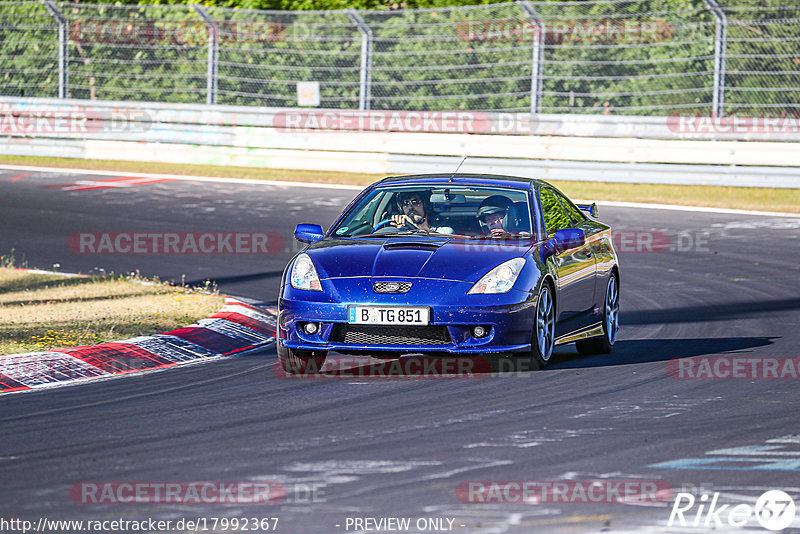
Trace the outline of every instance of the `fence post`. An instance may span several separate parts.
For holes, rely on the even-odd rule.
[[[544,32],[545,28],[544,23],[528,0],[519,0],[518,3],[528,16],[530,21],[534,26],[534,35],[532,47],[531,95],[531,114],[538,114],[541,108],[542,78],[542,69],[544,58]]]
[[[713,95],[712,106],[712,112],[714,116],[719,117],[723,116],[724,106],[725,77],[726,75],[725,62],[727,31],[727,18],[723,10],[716,0],[703,0],[716,19],[715,40],[714,67]]]
[[[44,5],[54,18],[58,25],[58,37],[59,41],[58,52],[58,98],[63,99],[68,98],[68,22],[56,5],[50,0],[43,0]]]
[[[218,58],[218,50],[219,28],[218,23],[209,15],[204,7],[200,5],[194,4],[192,6],[198,14],[203,20],[208,30],[208,37],[209,41],[208,46],[207,75],[207,96],[206,103],[212,105],[217,103]]]
[[[372,31],[357,11],[353,9],[346,9],[347,13],[351,20],[357,27],[361,35],[362,40],[361,45],[360,76],[359,111],[368,111],[370,107],[371,79],[372,59],[372,46],[373,36]]]

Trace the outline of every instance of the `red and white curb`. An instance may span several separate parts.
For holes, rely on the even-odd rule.
[[[192,325],[164,333],[97,345],[5,356],[0,356],[0,394],[59,386],[122,375],[156,370],[223,357],[263,348],[275,341],[277,311],[269,309],[260,309],[227,296],[224,305],[217,313]]]

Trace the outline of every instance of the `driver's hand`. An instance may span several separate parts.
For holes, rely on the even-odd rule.
[[[416,227],[416,226],[410,218],[404,214],[396,214],[391,217],[392,225],[399,228],[404,227],[407,223],[412,225]]]
[[[499,228],[495,228],[491,230],[491,237],[495,238],[499,238],[510,237],[511,235],[510,233],[503,229]]]

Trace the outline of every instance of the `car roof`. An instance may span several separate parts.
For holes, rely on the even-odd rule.
[[[439,173],[437,174],[423,174],[394,176],[383,179],[377,184],[435,184],[435,185],[452,183],[464,185],[472,185],[503,186],[524,189],[528,189],[531,184],[536,185],[550,185],[543,181],[536,179],[515,176],[488,174],[464,173]]]

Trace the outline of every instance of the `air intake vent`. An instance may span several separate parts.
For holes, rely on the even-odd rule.
[[[400,249],[409,250],[419,250],[434,251],[441,247],[443,243],[433,242],[416,241],[414,242],[388,242],[383,245],[384,250]]]
[[[368,325],[353,325],[340,323],[335,325],[331,337],[331,341],[348,344],[359,345],[446,345],[452,342],[449,332],[445,326],[438,326]]]

